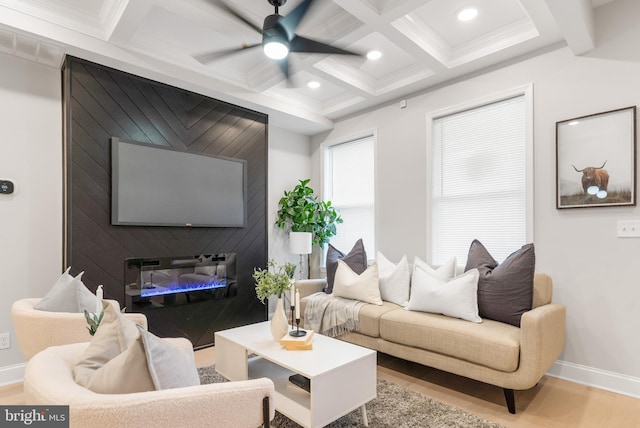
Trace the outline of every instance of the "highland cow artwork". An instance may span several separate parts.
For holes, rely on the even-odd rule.
[[[636,206],[636,106],[556,122],[556,205],[558,209],[615,206]]]

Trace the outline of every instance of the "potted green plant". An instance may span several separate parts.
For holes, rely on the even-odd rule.
[[[277,265],[273,260],[269,260],[267,269],[255,268],[253,273],[253,277],[256,282],[255,288],[258,299],[263,303],[271,296],[278,296],[276,307],[271,322],[271,331],[275,341],[279,341],[283,336],[287,334],[288,326],[287,316],[284,311],[284,307],[283,298],[286,291],[291,289],[296,266],[290,262],[283,265]]]
[[[284,192],[284,196],[280,200],[277,215],[276,226],[290,232],[290,243],[295,234],[307,233],[311,235],[310,241],[318,251],[313,251],[310,260],[315,261],[314,266],[319,266],[320,254],[320,248],[330,240],[336,233],[336,225],[343,221],[336,209],[331,205],[331,201],[322,201],[314,194],[314,190],[307,185],[311,179],[299,180],[299,184],[295,186],[293,190]],[[291,251],[300,255],[301,259],[300,265],[302,270],[302,254],[308,254],[312,250],[311,246],[305,251]],[[295,242],[300,242],[304,238],[296,237]],[[308,276],[311,277],[311,262]]]
[[[321,246],[329,242],[330,238],[336,234],[336,225],[343,222],[343,221],[336,209],[331,205],[331,201],[322,201],[314,194],[314,190],[308,186],[310,179],[299,180],[299,184],[295,186],[293,190],[284,192],[284,196],[279,200],[279,208],[277,215],[276,226],[288,231],[299,232],[308,232],[312,234],[312,244]]]

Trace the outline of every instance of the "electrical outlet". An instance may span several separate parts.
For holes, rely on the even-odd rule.
[[[10,348],[11,345],[10,340],[10,333],[6,332],[8,333],[0,333],[0,349],[6,349]]]

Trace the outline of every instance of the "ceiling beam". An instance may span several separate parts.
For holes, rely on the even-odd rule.
[[[546,3],[559,27],[560,31],[575,55],[582,55],[594,49],[596,40],[595,35],[594,14],[594,10],[589,0],[545,0]]]

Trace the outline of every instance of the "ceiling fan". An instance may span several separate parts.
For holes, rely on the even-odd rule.
[[[285,4],[287,0],[266,0],[274,7],[275,12],[264,19],[263,28],[259,27],[237,10],[223,0],[209,0],[214,4],[262,35],[262,43],[244,44],[238,48],[234,48],[195,55],[194,58],[203,64],[207,64],[218,59],[246,50],[261,46],[266,56],[276,61],[285,77],[289,79],[289,59],[288,55],[290,52],[353,55],[361,56],[361,54],[343,49],[337,47],[297,35],[296,30],[314,0],[304,0],[291,12],[285,16],[279,15],[279,8]]]

